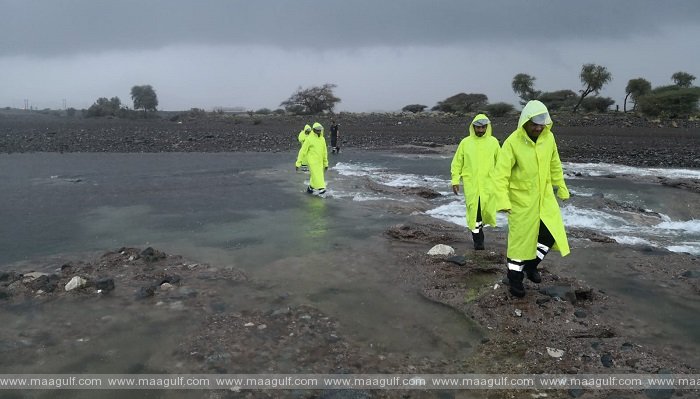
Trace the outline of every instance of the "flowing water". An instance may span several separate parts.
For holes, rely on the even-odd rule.
[[[387,242],[379,238],[388,226],[406,220],[401,213],[387,211],[386,203],[409,203],[416,200],[406,195],[368,190],[367,181],[398,187],[430,187],[445,195],[429,202],[427,215],[464,225],[464,201],[450,192],[449,173],[450,157],[348,151],[333,158],[327,177],[329,189],[325,200],[303,194],[309,175],[294,172],[292,153],[262,154],[258,153],[202,154],[191,153],[133,154],[13,154],[0,156],[0,206],[3,222],[0,226],[0,271],[45,264],[35,259],[78,258],[87,253],[96,254],[126,246],[153,247],[205,263],[242,269],[253,279],[263,284],[264,289],[233,290],[226,302],[238,309],[262,308],[281,294],[298,303],[310,303],[341,322],[344,332],[363,344],[393,352],[409,352],[419,356],[465,358],[484,334],[479,327],[456,312],[424,300],[417,293],[394,284],[401,266],[386,263]],[[622,173],[616,165],[564,164],[573,198],[562,209],[566,227],[591,228],[622,243],[663,247],[673,251],[700,254],[700,216],[697,211],[698,195],[674,188],[609,178],[610,173]],[[103,372],[127,372],[162,339],[154,322],[171,323],[187,332],[187,318],[160,320],[156,311],[136,316],[118,313],[139,322],[141,328],[107,337],[104,349],[121,345],[135,349],[124,354],[118,366],[109,367],[87,359],[85,367]],[[66,301],[48,306],[2,309],[5,335],[30,327],[46,314],[67,313],[79,325],[93,309],[72,310],[90,305]],[[674,308],[675,299],[666,292],[656,292],[655,304],[670,307],[662,323],[673,323],[675,335],[685,342],[698,342],[700,326],[692,319],[700,308],[696,303]],[[609,291],[616,292],[616,271],[590,269],[585,277]],[[625,174],[697,177],[700,171],[626,168]],[[66,372],[77,367],[66,360],[22,367],[27,372]],[[623,209],[611,210],[600,206],[600,197],[646,210],[644,214]],[[624,289],[619,294],[634,301],[645,294]],[[115,313],[121,304],[106,303]],[[499,215],[500,230],[508,221]]]

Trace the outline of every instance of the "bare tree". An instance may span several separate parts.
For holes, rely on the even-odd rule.
[[[333,90],[338,85],[327,83],[322,86],[316,86],[305,89],[299,87],[296,92],[291,95],[288,99],[280,104],[289,112],[297,114],[318,114],[327,111],[332,112],[336,104],[342,100],[334,95]]]
[[[574,114],[578,109],[585,97],[592,93],[598,94],[604,85],[612,80],[612,75],[605,67],[593,64],[584,64],[581,69],[580,78],[584,86],[584,89],[580,91],[581,95],[577,104],[574,106],[573,110]]]

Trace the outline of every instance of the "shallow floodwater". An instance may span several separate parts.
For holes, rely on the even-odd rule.
[[[445,196],[429,201],[428,215],[464,225],[464,201],[449,191],[449,157],[348,151],[331,158],[327,199],[312,198],[303,192],[308,175],[293,171],[294,153],[174,154],[13,154],[0,156],[0,206],[3,222],[0,226],[0,269],[55,268],[52,257],[75,258],[128,246],[143,248],[149,246],[201,262],[244,270],[259,286],[232,290],[230,297],[220,299],[235,309],[269,309],[276,298],[284,297],[295,303],[310,303],[341,322],[342,332],[365,345],[391,352],[438,358],[465,358],[482,337],[482,330],[457,312],[424,300],[419,294],[395,284],[402,266],[386,263],[387,243],[380,237],[389,225],[405,221],[403,214],[387,211],[386,202],[409,203],[417,199],[400,195],[375,192],[367,188],[367,180],[390,186],[421,186],[436,189]],[[700,218],[697,209],[698,195],[678,189],[605,177],[605,170],[615,174],[617,166],[565,164],[573,197],[562,209],[567,227],[591,228],[622,243],[658,246],[681,252],[700,253]],[[134,350],[106,364],[88,358],[84,363],[94,372],[143,372],[132,367],[153,352],[162,338],[175,346],[178,337],[161,338],[156,310],[151,314],[119,316],[139,323],[139,329],[118,332],[97,347],[131,346]],[[654,305],[668,310],[660,320],[650,313],[649,322],[662,335],[670,330],[673,341],[689,345],[697,363],[700,326],[695,316],[700,309],[696,301],[679,308],[673,294],[652,288]],[[595,286],[639,304],[649,299],[649,291],[630,289],[620,272],[591,266],[581,277]],[[67,302],[40,308],[2,310],[5,333],[31,327],[43,316],[90,305]],[[24,372],[66,372],[83,369],[65,358],[38,365],[23,365]],[[594,199],[600,197],[646,209],[653,218],[622,210],[601,209]],[[187,331],[190,327],[184,317],[159,321]],[[116,314],[120,304],[106,303]],[[80,316],[72,312],[73,323],[81,323]],[[498,217],[501,230],[507,223],[506,218]]]
[[[293,154],[17,154],[0,156],[0,207],[3,211],[3,222],[0,228],[0,269],[52,271],[60,265],[51,259],[79,259],[86,254],[96,255],[125,246],[154,248],[220,267],[234,267],[245,271],[256,283],[254,287],[231,289],[230,297],[220,299],[230,309],[274,309],[273,302],[282,296],[292,303],[309,303],[342,323],[340,332],[363,344],[381,351],[437,358],[465,358],[482,337],[481,329],[461,314],[423,299],[417,292],[396,285],[401,266],[385,262],[389,244],[380,237],[389,225],[403,221],[401,216],[378,212],[365,204],[338,198],[321,199],[304,194],[308,174],[294,172]],[[157,354],[159,344],[176,344],[179,337],[162,337],[162,322],[185,334],[190,328],[185,317],[162,319],[160,308],[140,315],[119,308],[125,305],[102,300],[99,305],[67,300],[43,306],[2,309],[5,334],[39,327],[51,315],[51,321],[78,325],[119,321],[141,326],[133,330],[108,332],[108,339],[90,343],[90,353],[113,350],[114,346],[134,348],[106,363],[92,358],[76,348],[85,358],[79,363],[67,356],[55,358],[43,364],[26,364],[20,368],[26,373],[83,371],[86,367],[93,372],[128,372],[137,364]]]

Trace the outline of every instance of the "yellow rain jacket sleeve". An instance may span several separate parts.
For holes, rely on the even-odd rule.
[[[300,132],[298,136],[298,140],[302,145],[302,147],[304,142],[310,133],[307,134],[307,132],[311,132],[311,126],[307,124]],[[301,160],[301,165],[307,165],[306,157]]]
[[[309,133],[311,130],[311,126],[307,124],[300,132],[298,136],[298,140],[300,144],[304,144],[303,143],[308,135],[306,132],[308,131]]]
[[[323,127],[318,123],[314,123],[313,128],[315,129],[320,128],[320,134],[313,132],[308,135],[299,151],[295,166],[300,167],[305,159],[309,167],[310,177],[310,186],[314,189],[321,189],[326,187],[325,183],[324,174],[325,170],[328,166],[327,148],[325,140],[323,136]]]
[[[563,177],[563,172],[554,136],[551,131],[552,123],[547,124],[535,143],[527,134],[523,126],[531,117],[548,112],[546,106],[538,100],[529,101],[521,113],[517,128],[505,141],[500,151],[493,177],[494,191],[496,198],[496,206],[498,210],[510,210],[508,217],[509,228],[507,256],[512,259],[525,260],[535,259],[540,220],[544,223],[556,241],[552,249],[559,250],[562,256],[566,256],[570,251],[560,209],[553,190],[557,187],[557,196],[561,199],[569,199],[569,193]]]
[[[465,197],[467,226],[473,231],[476,227],[476,218],[479,199],[481,203],[482,222],[496,227],[496,203],[493,198],[492,191],[491,174],[496,164],[500,147],[498,140],[492,136],[492,124],[488,124],[485,134],[481,137],[476,136],[474,129],[473,122],[477,120],[487,118],[485,114],[478,114],[469,125],[469,135],[460,142],[451,164],[451,185],[460,185],[460,179],[463,183],[463,192]]]

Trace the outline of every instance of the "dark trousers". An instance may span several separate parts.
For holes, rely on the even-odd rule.
[[[536,268],[538,264],[542,261],[555,243],[555,239],[542,221],[540,221],[536,253],[536,257],[528,260],[516,260],[509,258],[507,260],[509,270],[522,271],[524,267],[532,268]]]

